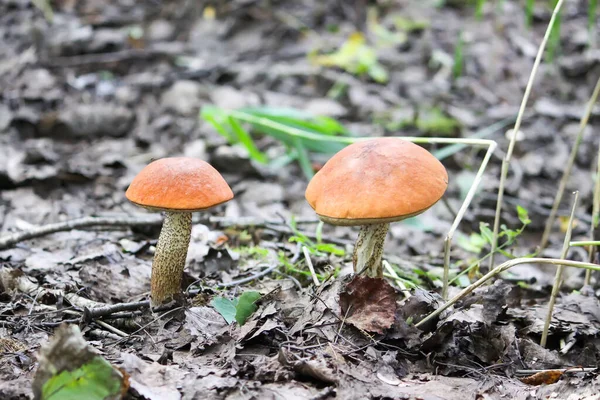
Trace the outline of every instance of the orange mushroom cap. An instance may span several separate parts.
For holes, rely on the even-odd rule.
[[[388,137],[370,139],[352,144],[335,154],[311,180],[305,194],[307,201],[323,221],[336,225],[360,225],[398,221],[422,213],[438,201],[444,193],[448,184],[448,176],[445,168],[433,155],[423,148],[413,143],[397,138]]]
[[[138,205],[155,210],[191,212],[206,209],[233,199],[233,194],[229,186],[218,171],[208,163],[200,159],[185,157],[161,158],[149,164],[134,178],[126,193],[127,199]]]

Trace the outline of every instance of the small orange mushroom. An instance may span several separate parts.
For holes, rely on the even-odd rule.
[[[203,160],[185,157],[165,158],[150,163],[134,178],[126,193],[126,197],[135,204],[154,211],[165,211],[165,218],[156,248],[151,277],[151,302],[154,307],[174,300],[182,302],[181,282],[190,240],[192,221],[192,212],[204,210],[231,200],[233,196],[231,189],[217,170]]]

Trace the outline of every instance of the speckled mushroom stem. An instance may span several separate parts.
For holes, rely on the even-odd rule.
[[[389,227],[389,223],[362,225],[360,231],[359,235],[354,248],[353,256],[354,272],[357,274],[364,273],[366,276],[376,278],[383,278],[383,269],[382,262],[383,248]]]
[[[167,212],[165,218],[156,247],[155,255],[152,267],[151,280],[151,300],[152,306],[158,306],[173,300],[181,302],[182,298],[181,282],[191,235],[192,218],[192,214],[188,212]]]

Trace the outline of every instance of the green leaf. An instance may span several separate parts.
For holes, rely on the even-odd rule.
[[[231,324],[236,318],[236,306],[234,302],[226,298],[222,297],[214,297],[210,304],[215,308],[215,310],[221,314],[228,324]]]
[[[308,153],[306,149],[303,145],[299,138],[294,138],[294,143],[296,151],[297,151],[298,161],[303,172],[306,178],[309,180],[314,176],[314,171],[311,164]]]
[[[82,399],[91,400],[103,400],[109,398],[120,398],[121,380],[111,365],[101,357],[97,356],[87,363],[78,368],[71,371],[64,371],[54,376],[45,382],[42,388],[42,400],[78,400]]]
[[[480,230],[482,237],[490,244],[494,243],[493,242],[493,232],[489,229],[489,224],[482,222],[480,222]]]
[[[215,297],[210,303],[215,309],[215,310],[221,314],[228,324],[232,324],[235,320],[240,326],[244,324],[249,317],[256,311],[257,307],[255,303],[260,297],[260,293],[254,291],[244,292],[244,293],[236,299],[231,300],[224,297]]]
[[[523,207],[519,205],[517,205],[517,211],[519,220],[525,225],[527,225],[532,222],[528,215],[528,211]]]
[[[260,297],[260,293],[255,291],[249,291],[243,293],[238,299],[236,308],[235,319],[241,327],[245,323],[250,316],[256,311],[257,307],[256,302]]]

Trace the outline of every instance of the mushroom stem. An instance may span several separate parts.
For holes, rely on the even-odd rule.
[[[354,248],[353,258],[354,270],[355,274],[365,273],[367,277],[379,278],[383,277],[382,257],[383,253],[383,247],[389,227],[389,223],[362,225],[359,235]]]
[[[173,300],[180,302],[182,299],[181,282],[191,235],[192,218],[192,214],[188,212],[166,212],[165,218],[156,247],[151,276],[151,300],[152,306],[157,306]]]

